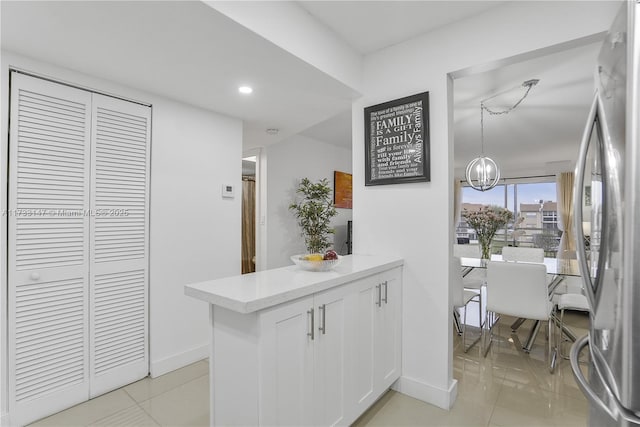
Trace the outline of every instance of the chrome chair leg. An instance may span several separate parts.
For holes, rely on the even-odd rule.
[[[454,325],[456,329],[456,331],[459,336],[462,335],[462,331],[460,323],[459,314],[457,310],[457,309],[454,308],[453,313],[453,317]]]
[[[466,346],[466,327],[467,311],[467,307],[465,304],[464,311],[462,329],[462,337],[463,351],[466,353],[468,350]]]
[[[524,318],[518,318],[511,326],[511,330],[514,332],[523,324],[526,319]]]
[[[462,333],[463,349],[466,354],[476,343],[482,339],[482,332],[481,309],[481,294],[478,294],[478,299],[477,301],[479,305],[479,322],[480,334],[468,347],[466,344],[466,328],[467,322],[466,324],[467,314],[467,306],[465,306],[462,327]]]
[[[565,310],[563,307],[560,312],[560,338],[558,344],[559,348],[558,353],[559,351],[559,356],[568,361],[569,357],[568,355],[564,355],[562,351],[562,346],[565,341],[563,337],[564,323],[564,316]]]
[[[539,331],[540,327],[540,321],[536,320],[529,336],[524,346],[523,345],[523,349],[526,353],[530,353],[531,348]]]
[[[489,336],[488,339],[488,343],[484,347],[483,352],[483,356],[486,357],[490,349],[492,342],[493,328],[495,325],[494,317],[494,313],[487,310],[485,317],[485,328],[483,328],[483,332],[486,330]],[[486,339],[482,341],[486,341]]]
[[[552,374],[554,373],[557,361],[558,348],[557,345],[557,341],[555,338],[553,341],[555,341],[555,346],[552,346],[552,339],[553,337],[557,337],[557,333],[552,335],[552,330],[553,320],[551,316],[548,321],[548,355],[550,363],[549,366],[550,373]]]

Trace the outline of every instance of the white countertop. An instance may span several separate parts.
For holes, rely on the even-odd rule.
[[[314,272],[306,271],[295,265],[269,270],[185,285],[185,294],[192,297],[241,313],[250,313],[277,305],[387,270],[391,268],[403,265],[403,260],[399,257],[371,255],[345,255],[340,264],[330,271],[324,272]]]

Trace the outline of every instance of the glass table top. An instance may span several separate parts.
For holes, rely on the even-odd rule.
[[[568,276],[580,276],[580,273],[578,263],[576,259],[564,259],[550,258],[544,257],[544,263],[547,269],[548,274]],[[463,267],[480,268],[486,268],[482,260],[478,258],[471,258],[461,257],[461,264]],[[491,256],[491,261],[502,261],[502,256],[495,254]]]

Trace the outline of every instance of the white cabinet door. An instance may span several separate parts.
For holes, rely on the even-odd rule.
[[[314,375],[314,343],[317,336],[317,325],[314,317],[315,313],[313,297],[306,297],[264,312],[260,317],[260,377],[259,410],[260,425],[314,425],[313,387]]]
[[[87,399],[89,383],[88,368],[88,278],[89,272],[88,249],[89,220],[83,213],[89,208],[89,165],[91,93],[19,74],[11,73],[11,106],[8,247],[9,375],[10,411],[14,424],[24,424]]]
[[[352,293],[352,286],[342,286],[334,289],[315,295],[314,300],[316,319],[315,323],[316,329],[314,348],[314,363],[315,383],[314,387],[315,417],[315,424],[324,426],[344,424],[349,404],[347,396],[347,376],[348,356],[353,346],[353,326],[352,315],[349,309],[349,298]]]
[[[354,334],[352,355],[348,374],[350,389],[350,393],[356,416],[362,413],[378,398],[374,391],[374,337],[375,317],[377,313],[377,300],[378,296],[376,285],[378,275],[354,282],[352,290],[354,297],[351,310],[356,330]]]
[[[389,387],[400,375],[401,369],[401,269],[394,269],[377,276],[377,283],[380,287],[380,302],[376,309],[375,322],[375,336],[374,367],[375,391],[380,392]]]

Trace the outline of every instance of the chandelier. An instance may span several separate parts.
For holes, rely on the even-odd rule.
[[[500,170],[495,161],[484,154],[484,113],[485,109],[490,115],[500,115],[507,114],[512,111],[526,98],[530,91],[539,81],[538,79],[532,79],[524,82],[520,87],[526,88],[524,94],[514,105],[503,110],[493,110],[486,106],[484,102],[488,101],[513,89],[497,94],[485,99],[480,102],[481,118],[481,155],[473,159],[467,164],[465,174],[466,180],[470,187],[479,191],[486,191],[495,187],[500,179]]]

